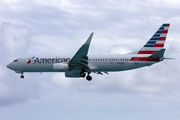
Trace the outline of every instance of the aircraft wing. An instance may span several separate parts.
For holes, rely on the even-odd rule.
[[[73,66],[79,66],[80,65],[86,68],[89,68],[88,63],[88,59],[87,55],[88,53],[89,47],[93,34],[92,32],[87,40],[79,49],[69,62],[70,65]]]

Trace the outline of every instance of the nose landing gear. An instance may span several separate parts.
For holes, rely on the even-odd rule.
[[[16,73],[21,74],[20,78],[22,78],[23,80],[24,76],[22,71],[15,71]]]
[[[23,72],[22,75],[19,77],[23,79],[24,77]]]
[[[24,75],[19,76],[23,79],[24,77]]]

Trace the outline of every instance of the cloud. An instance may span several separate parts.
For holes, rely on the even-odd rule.
[[[0,97],[0,106],[7,106],[26,101],[29,99],[37,99],[38,97],[38,89],[40,88],[39,83],[33,80],[33,76],[28,78],[24,81],[19,79],[19,75],[13,73],[8,69],[6,67],[7,64],[11,62],[19,56],[19,57],[26,54],[28,41],[30,37],[30,31],[27,27],[23,26],[16,26],[9,23],[4,23],[1,25],[0,34],[0,41],[1,45],[0,52]]]
[[[131,47],[127,45],[123,45],[117,46],[119,45],[115,45],[111,46],[110,50],[110,54],[125,54],[131,52],[132,52]]]
[[[1,50],[2,51],[4,52],[0,54],[3,54],[4,53],[8,55],[5,57],[11,58],[11,59],[23,54],[24,54],[27,48],[27,42],[30,36],[30,32],[28,28],[24,27],[20,27],[14,26],[9,23],[3,23],[1,29],[1,36],[0,41],[2,45]]]

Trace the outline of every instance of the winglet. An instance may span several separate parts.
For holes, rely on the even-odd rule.
[[[89,48],[89,46],[91,42],[93,35],[93,34],[92,32],[86,42],[82,45],[76,53],[72,58],[69,63],[72,64],[76,64],[81,62],[80,58],[83,58],[87,56]]]
[[[86,44],[90,44],[91,41],[94,33],[92,32],[87,40],[84,45]]]

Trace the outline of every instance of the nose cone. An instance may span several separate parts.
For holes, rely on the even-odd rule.
[[[9,63],[6,67],[10,69],[12,69],[12,63]]]

